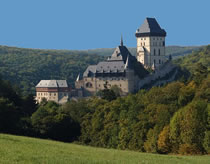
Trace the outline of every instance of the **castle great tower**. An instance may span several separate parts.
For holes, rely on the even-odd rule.
[[[166,34],[165,30],[161,28],[155,18],[146,18],[143,24],[137,30],[135,34],[137,39],[137,60],[143,64],[145,68],[149,68],[156,69],[166,61],[165,54],[165,40]]]

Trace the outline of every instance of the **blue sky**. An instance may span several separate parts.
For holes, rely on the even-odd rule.
[[[146,17],[155,17],[159,23],[161,27],[167,31],[167,36],[166,45],[203,45],[210,44],[210,0],[121,0],[36,0],[0,0],[0,45],[14,46],[28,48],[55,49],[82,49],[105,48],[111,48],[119,45],[121,32],[123,34],[124,42],[128,47],[135,47],[136,45],[135,31],[143,22]]]

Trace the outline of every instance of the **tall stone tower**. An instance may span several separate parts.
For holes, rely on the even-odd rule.
[[[155,70],[156,69],[166,61],[165,54],[165,41],[166,33],[164,29],[161,29],[161,28],[155,18],[146,18],[144,22],[136,32],[135,34],[137,39],[137,60],[143,64],[145,68],[151,68]]]

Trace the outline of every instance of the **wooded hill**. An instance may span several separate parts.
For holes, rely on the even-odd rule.
[[[209,63],[204,63],[210,59],[210,44],[198,52],[188,56],[187,65],[190,69],[191,75],[190,79],[181,79],[181,81],[176,81],[161,87],[154,87],[148,91],[144,90],[140,90],[137,94],[131,94],[125,97],[120,97],[109,95],[114,93],[106,90],[106,96],[101,96],[101,98],[93,97],[87,100],[71,101],[63,105],[59,105],[54,102],[48,102],[44,101],[40,104],[36,105],[32,96],[23,97],[17,93],[13,87],[3,80],[0,80],[0,132],[46,138],[68,142],[76,141],[82,144],[101,147],[133,150],[143,152],[161,153],[196,154],[203,154],[210,153],[210,80]],[[179,60],[180,65],[185,65],[187,59]],[[188,62],[192,59],[194,61],[200,60],[200,63],[194,62]]]
[[[84,72],[88,65],[97,63],[105,59],[113,53],[114,49],[99,49],[78,51],[62,50],[48,50],[30,49],[18,48],[14,47],[0,46],[0,73],[3,79],[8,80],[19,87],[25,96],[29,93],[33,93],[34,95],[35,87],[40,80],[49,79],[65,79],[73,86],[76,78],[78,74]],[[175,56],[180,55],[184,55],[198,49],[200,47],[186,47],[170,46],[166,48],[166,53]],[[133,48],[130,48],[131,53],[135,54],[137,49]]]

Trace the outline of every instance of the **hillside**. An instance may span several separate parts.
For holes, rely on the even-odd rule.
[[[193,52],[194,51],[200,50],[198,49],[202,47],[203,46],[167,46],[166,49],[166,56],[171,55],[175,58],[179,57],[184,56]],[[98,49],[93,49],[81,51],[89,54],[97,54],[105,56],[110,56],[114,50],[114,48],[102,48]],[[136,56],[136,48],[128,48],[132,55]]]
[[[161,155],[145,153],[141,153],[129,151],[125,151],[110,149],[97,148],[59,142],[47,140],[37,139],[27,137],[23,137],[10,135],[0,134],[0,163],[9,164],[14,163],[18,164],[43,163],[58,163],[67,164],[71,163],[78,164],[83,163],[87,164],[98,163],[102,164],[105,163],[121,164],[124,163],[129,164],[146,163],[150,164],[157,163],[157,164],[170,163],[170,164],[177,163],[181,164],[188,163],[200,163],[205,164],[209,163],[210,156],[189,156]]]
[[[89,64],[94,64],[104,59],[104,56],[94,55],[95,54],[90,55],[84,52],[71,51],[59,50],[46,50],[30,49],[26,49],[11,47],[0,46],[0,74],[4,80],[8,80],[14,84],[18,85],[24,91],[24,94],[34,93],[34,88],[37,83],[42,79],[66,79],[69,83],[73,84],[78,74],[84,71]]]
[[[113,148],[117,149],[138,151],[150,153],[177,154],[210,154],[210,89],[210,75],[208,70],[209,66],[205,67],[202,63],[191,63],[192,76],[188,79],[173,82],[161,87],[154,87],[149,90],[141,90],[136,94],[130,94],[124,97],[114,97],[110,100],[111,94],[107,91],[108,95],[101,98],[93,97],[88,99],[72,100],[65,104],[59,105],[52,101],[44,101],[37,106],[32,95],[23,98],[10,83],[0,79],[0,133],[16,134],[50,139],[68,142],[78,141],[82,144],[96,147]],[[209,46],[199,51],[196,57],[202,59],[203,53],[208,62],[210,51]]]
[[[114,49],[99,49],[78,51],[68,50],[50,50],[30,49],[18,48],[14,47],[0,46],[0,74],[4,80],[8,80],[19,87],[20,87],[24,95],[31,93],[34,94],[35,86],[40,80],[45,79],[65,79],[73,86],[76,78],[79,73],[83,73],[87,66],[91,64],[95,64],[105,59],[105,56],[110,56]],[[184,55],[198,49],[198,47],[185,47],[171,46],[166,48],[166,54],[171,54],[175,56]],[[134,48],[129,48],[130,52],[135,55],[136,49]]]
[[[210,45],[207,46],[202,48],[201,51],[198,51],[194,52],[191,54],[182,58],[176,59],[174,62],[179,65],[183,68],[185,68],[191,72],[192,74],[195,70],[195,67],[196,63],[201,63],[208,68],[209,71],[210,69]]]

